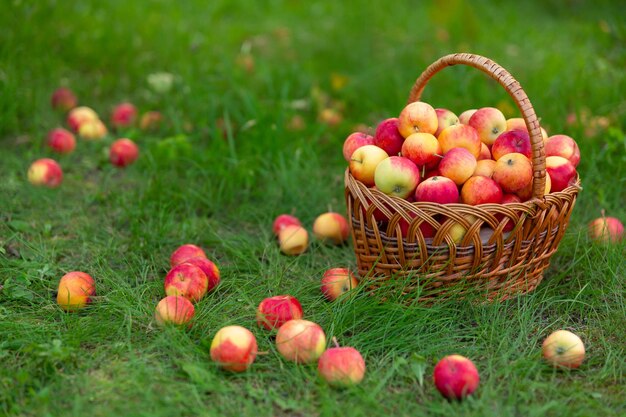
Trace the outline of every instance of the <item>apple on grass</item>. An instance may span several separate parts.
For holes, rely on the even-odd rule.
[[[393,156],[398,155],[401,150],[404,140],[404,136],[398,131],[398,118],[389,118],[384,120],[377,126],[373,140],[373,144],[384,150],[388,155]]]
[[[466,110],[459,115],[459,123],[467,125],[468,123],[469,125],[469,120],[473,114],[478,110],[476,109],[469,109],[467,110]]]
[[[157,111],[148,111],[142,115],[139,124],[141,131],[154,131],[159,129],[163,120],[163,117],[161,113]]]
[[[498,160],[503,156],[510,153],[520,153],[530,159],[532,156],[532,146],[527,132],[523,130],[509,130],[511,131],[506,131],[499,135],[492,146],[491,151],[494,160]]]
[[[390,156],[382,149],[374,145],[365,145],[356,149],[350,158],[349,169],[354,178],[360,181],[365,185],[369,187],[375,185],[375,173],[377,165],[383,160]]]
[[[111,117],[111,124],[115,129],[131,127],[134,123],[137,115],[137,109],[132,103],[126,102],[118,105],[114,107]]]
[[[592,240],[600,242],[606,242],[617,243],[624,239],[624,227],[621,221],[614,217],[606,217],[603,209],[601,213],[602,217],[592,220],[588,225],[588,230],[589,236]]]
[[[73,92],[69,88],[61,87],[54,91],[51,97],[51,104],[54,110],[59,110],[65,112],[70,110],[77,106],[77,99]]]
[[[284,229],[285,227],[290,225],[301,226],[300,220],[296,217],[292,215],[285,214],[281,214],[275,218],[272,229],[275,236],[278,237],[280,231]]]
[[[559,156],[566,159],[576,168],[580,160],[580,151],[576,142],[570,137],[566,135],[561,134],[550,136],[545,143],[545,153],[546,157],[555,156]]]
[[[570,161],[560,156],[549,156],[545,158],[546,171],[550,177],[552,186],[551,192],[558,192],[563,190],[569,186],[573,182],[576,177],[576,169]]]
[[[330,301],[333,301],[348,293],[358,285],[358,281],[349,269],[345,268],[332,268],[324,272],[321,282],[321,290],[325,298]]]
[[[500,134],[506,130],[506,118],[499,109],[491,107],[485,107],[477,110],[471,117],[467,123],[474,128],[478,133],[481,141],[488,145],[492,145]]]
[[[469,359],[460,355],[450,355],[441,359],[434,368],[433,377],[436,388],[442,395],[448,399],[461,400],[475,392],[479,384],[480,380],[479,374],[476,367],[473,362]]]
[[[204,272],[208,279],[207,292],[210,292],[214,290],[220,282],[220,272],[217,266],[212,261],[207,258],[199,256],[201,257],[198,257],[187,259],[184,263],[192,264],[200,268]]]
[[[438,118],[435,109],[428,103],[418,101],[409,104],[403,108],[398,118],[398,129],[402,136],[406,138],[411,135],[418,132],[429,133],[434,135],[438,128]]]
[[[424,167],[428,168],[436,166],[440,162],[442,151],[440,144],[436,137],[428,133],[414,133],[406,138],[402,146],[401,151],[402,156],[407,158],[419,167]]]
[[[375,172],[375,184],[378,189],[385,194],[401,198],[406,198],[413,194],[420,180],[420,175],[419,168],[408,158],[397,156],[392,156],[378,163]]]
[[[320,377],[330,385],[334,387],[346,387],[358,384],[363,380],[366,369],[365,361],[359,351],[352,347],[340,347],[337,343],[336,347],[328,348],[320,357],[318,363],[318,373]],[[332,340],[336,343],[336,338]]]
[[[242,372],[249,368],[256,358],[258,350],[256,338],[248,329],[240,326],[227,326],[222,328],[215,334],[210,347],[210,355],[212,360],[218,364],[222,369],[233,372]]]
[[[89,274],[79,271],[73,271],[64,275],[60,280],[57,292],[57,303],[64,311],[74,311],[85,307],[92,302],[92,297],[96,295],[95,283],[93,279]]]
[[[501,203],[503,193],[501,188],[493,179],[483,176],[474,176],[470,178],[463,184],[461,192],[461,202],[465,204],[474,205],[492,203],[497,204]]]
[[[85,106],[77,107],[69,111],[67,118],[67,122],[72,131],[78,132],[80,127],[83,123],[92,121],[99,120],[97,113],[92,109]]]
[[[279,352],[286,360],[298,363],[310,363],[315,362],[319,358],[326,348],[326,337],[324,332],[320,326],[313,322],[301,319],[296,319],[285,322],[279,329],[276,336],[276,345]]]
[[[415,193],[415,198],[417,202],[432,202],[442,204],[459,203],[459,193],[458,188],[454,181],[444,176],[433,176],[421,182],[417,187]]]
[[[443,157],[439,164],[438,168],[442,176],[446,177],[452,180],[455,184],[460,185],[470,178],[474,172],[477,164],[476,158],[465,148],[451,148]]]
[[[160,300],[155,309],[155,319],[157,323],[162,326],[169,324],[181,326],[184,325],[191,327],[191,319],[193,318],[195,311],[193,304],[188,300],[181,296],[170,295]]]
[[[492,177],[501,187],[504,192],[509,193],[514,193],[523,189],[533,180],[533,174],[531,162],[525,155],[518,153],[510,153],[503,156],[497,160]]]
[[[319,215],[315,220],[313,224],[313,235],[319,240],[325,243],[330,243],[338,245],[344,243],[347,239],[349,235],[349,226],[345,217],[338,213],[332,212],[328,212]]]
[[[75,149],[76,143],[75,136],[69,131],[65,129],[61,128],[55,128],[48,133],[47,138],[47,145],[54,151],[61,154],[67,154],[71,153]]]
[[[55,160],[48,158],[43,158],[35,161],[30,165],[27,173],[28,181],[32,184],[38,186],[44,186],[50,188],[56,188],[61,184],[63,177],[63,173],[61,167]]]
[[[193,244],[184,244],[175,249],[172,253],[170,257],[170,266],[173,267],[185,262],[189,259],[199,257],[205,258],[207,257],[203,249]]]
[[[585,348],[581,339],[573,333],[566,330],[557,330],[548,336],[544,341],[542,345],[542,354],[546,361],[555,367],[564,368],[578,368],[582,363],[585,357]]]
[[[188,263],[182,263],[172,268],[165,277],[164,286],[166,295],[179,295],[184,297],[193,302],[197,302],[206,295],[208,288],[208,279],[205,273],[198,266]]]
[[[102,121],[98,119],[93,120],[88,120],[81,123],[78,129],[78,133],[81,138],[87,140],[95,140],[104,138],[107,135],[108,131],[106,127]]]
[[[109,158],[111,163],[115,166],[122,168],[132,164],[138,157],[139,153],[139,149],[135,143],[131,140],[126,138],[122,138],[113,142],[109,150]]]
[[[280,231],[278,239],[281,252],[287,255],[299,255],[305,252],[308,247],[308,234],[307,230],[300,226],[296,225],[288,225]]]
[[[453,112],[448,109],[442,108],[436,108],[435,111],[437,115],[438,121],[438,127],[433,136],[438,137],[442,130],[450,126],[456,125],[460,123],[459,118]]]
[[[457,124],[446,128],[437,137],[444,155],[450,150],[454,148],[465,148],[477,159],[481,153],[482,143],[476,130],[476,129],[468,125]]]
[[[349,163],[351,157],[355,150],[362,146],[374,144],[374,137],[368,134],[361,132],[354,132],[349,135],[344,142],[343,147],[343,156],[345,160]]]
[[[263,299],[257,309],[256,317],[258,325],[268,330],[277,329],[290,320],[303,318],[303,311],[300,302],[294,297],[290,295],[279,295]]]

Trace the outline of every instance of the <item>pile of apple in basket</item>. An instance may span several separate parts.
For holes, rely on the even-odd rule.
[[[343,154],[355,179],[390,196],[398,197],[413,202],[428,202],[444,204],[461,203],[470,205],[520,203],[531,199],[533,192],[532,148],[526,124],[522,118],[506,118],[498,108],[487,107],[465,111],[458,117],[449,109],[435,108],[425,102],[417,101],[407,105],[397,117],[384,120],[377,126],[374,137],[358,131],[349,135],[343,144]],[[571,137],[559,134],[548,137],[546,131],[542,128],[546,161],[546,179],[545,194],[561,191],[577,178],[576,168],[580,159],[580,152],[576,143]],[[457,244],[463,240],[466,230],[459,225],[451,230],[451,236]],[[436,232],[426,221],[419,226],[424,238],[432,238]],[[375,219],[383,222],[382,213],[378,210],[374,212]],[[514,225],[509,221],[503,231],[510,231]],[[407,229],[408,222],[400,222],[401,228]]]

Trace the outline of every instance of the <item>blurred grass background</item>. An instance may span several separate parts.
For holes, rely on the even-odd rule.
[[[602,208],[625,221],[626,181],[626,26],[619,2],[551,1],[495,4],[487,1],[385,2],[219,1],[208,2],[124,1],[6,1],[0,4],[0,212],[0,413],[8,415],[320,415],[569,415],[623,415],[625,318],[623,245],[603,247],[588,243],[584,227]],[[489,57],[507,68],[522,84],[549,134],[565,133],[577,139],[583,156],[579,169],[584,186],[567,234],[540,288],[532,294],[500,304],[478,305],[458,300],[428,308],[389,302],[378,305],[363,293],[346,303],[329,305],[320,298],[318,283],[325,268],[355,264],[351,247],[330,248],[314,243],[306,255],[296,258],[281,257],[271,237],[270,222],[280,213],[296,213],[309,228],[316,215],[328,210],[344,211],[342,141],[359,123],[371,127],[401,111],[413,81],[435,59],[452,52],[472,52]],[[61,85],[74,89],[81,104],[93,107],[107,121],[113,104],[129,99],[142,111],[160,110],[167,119],[161,131],[147,134],[134,129],[115,133],[133,138],[142,148],[139,162],[122,172],[107,164],[106,149],[115,134],[100,142],[79,141],[76,153],[58,158],[66,177],[58,190],[35,189],[26,182],[26,170],[34,159],[46,156],[45,133],[65,121],[49,107],[50,94]],[[317,380],[314,367],[297,367],[283,361],[275,351],[270,337],[254,325],[254,309],[263,297],[288,292],[301,299],[307,317],[320,323],[329,335],[363,352],[369,370],[364,384],[349,390],[333,391]],[[171,250],[188,241],[203,246],[220,267],[224,280],[219,290],[199,303],[197,322],[190,332],[154,329],[151,314],[160,296]],[[446,107],[458,114],[468,108],[497,105],[510,117],[518,114],[504,90],[474,69],[454,67],[437,74],[422,97],[436,107]],[[218,372],[208,358],[208,344],[216,330],[227,324],[240,324],[253,329],[265,354],[247,374],[231,376]],[[457,352],[474,359],[483,378],[477,395],[460,405],[443,401],[430,382],[433,364],[443,355]],[[546,334],[558,328],[571,328],[585,340],[590,355],[578,372],[554,372],[540,362],[539,346]],[[96,278],[100,300],[85,313],[69,315],[57,310],[52,297],[61,274],[82,269]],[[173,84],[162,92],[154,79],[160,74]],[[324,118],[331,111],[336,122]]]

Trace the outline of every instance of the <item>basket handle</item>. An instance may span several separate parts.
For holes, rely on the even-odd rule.
[[[506,70],[498,64],[487,58],[478,55],[466,53],[458,53],[444,56],[433,63],[417,78],[410,92],[408,103],[418,101],[427,83],[433,75],[446,67],[461,64],[470,66],[480,70],[498,82],[514,100],[522,115],[529,133],[532,149],[533,175],[533,197],[541,199],[544,195],[545,187],[545,153],[543,140],[538,119],[532,105],[525,92],[517,80]]]

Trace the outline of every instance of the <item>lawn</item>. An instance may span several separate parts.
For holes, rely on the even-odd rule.
[[[13,1],[0,4],[0,323],[0,416],[150,416],[309,415],[626,416],[626,269],[624,244],[606,245],[589,242],[585,225],[602,210],[626,222],[626,25],[618,2],[501,2],[450,0],[439,2],[371,2],[357,6],[350,2],[256,1]],[[318,284],[325,269],[357,266],[352,244],[333,248],[313,239],[307,253],[296,257],[281,256],[271,230],[272,221],[280,213],[295,213],[310,231],[316,215],[331,210],[345,213],[342,142],[360,123],[370,127],[401,112],[416,76],[440,56],[459,51],[485,55],[507,68],[523,86],[549,134],[565,133],[578,140],[582,189],[566,233],[539,287],[529,294],[502,302],[486,303],[452,298],[430,305],[381,298],[361,290],[345,302],[329,303],[322,298]],[[360,386],[333,390],[318,378],[315,366],[297,366],[280,358],[270,333],[255,326],[255,309],[263,297],[291,293],[301,301],[307,319],[320,323],[329,338],[358,349],[366,359],[367,374]],[[75,153],[55,157],[44,145],[48,130],[64,124],[64,116],[50,108],[50,96],[59,85],[73,88],[82,104],[95,108],[106,122],[114,104],[129,100],[142,111],[160,110],[166,118],[161,129],[149,133],[133,128],[91,142],[79,140]],[[153,319],[154,306],[161,299],[171,251],[184,242],[200,245],[221,269],[222,281],[217,290],[198,302],[192,329],[158,328]],[[434,77],[422,99],[458,113],[469,108],[496,106],[512,117],[519,115],[505,91],[474,68],[450,67]],[[244,325],[256,335],[261,354],[245,374],[221,372],[209,358],[209,345],[217,329],[230,324]],[[433,365],[442,357],[455,352],[473,359],[482,378],[477,393],[461,403],[445,401],[432,384]],[[541,343],[549,333],[562,328],[578,333],[585,343],[588,355],[578,371],[556,371],[541,361]],[[96,279],[97,300],[86,310],[68,315],[57,306],[54,296],[61,275],[74,270],[85,271]],[[25,177],[32,160],[54,156],[64,169],[64,183],[57,189],[34,188]],[[138,162],[121,171],[108,163],[107,146],[122,134],[136,141],[142,150]],[[324,109],[332,109],[342,117],[336,124],[323,120]]]

